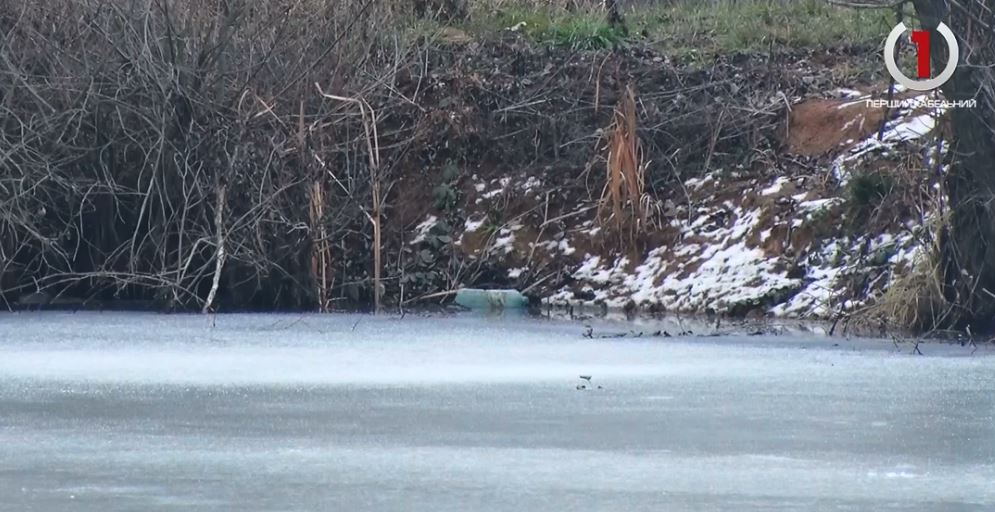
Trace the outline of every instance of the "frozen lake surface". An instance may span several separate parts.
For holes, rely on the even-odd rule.
[[[22,313],[0,315],[0,511],[461,511],[588,510],[646,511],[721,510],[993,510],[995,503],[995,359],[989,351],[938,344],[923,345],[923,358],[887,341],[737,336],[594,340],[583,338],[581,324],[522,318],[378,318],[349,315],[218,315],[215,326],[204,316],[103,313]],[[576,390],[581,374],[593,376],[591,390]],[[628,330],[630,325],[598,325],[597,330]]]

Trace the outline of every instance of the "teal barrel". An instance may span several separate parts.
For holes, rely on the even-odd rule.
[[[461,289],[457,291],[455,299],[456,304],[466,308],[474,310],[487,309],[523,309],[528,307],[528,299],[517,290],[499,289],[494,290],[476,289]]]

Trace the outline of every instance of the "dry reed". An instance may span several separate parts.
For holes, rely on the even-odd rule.
[[[617,239],[620,248],[632,248],[637,238],[637,234],[646,229],[651,202],[645,194],[645,172],[647,164],[643,159],[642,147],[637,131],[637,120],[635,94],[631,86],[627,86],[625,92],[616,108],[607,146],[608,152],[606,164],[606,180],[600,201],[598,217],[603,228],[609,229]]]

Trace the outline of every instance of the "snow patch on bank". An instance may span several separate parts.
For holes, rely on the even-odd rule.
[[[494,240],[492,250],[500,254],[506,254],[511,253],[514,249],[514,245],[516,237],[515,232],[519,230],[523,227],[521,224],[516,223],[498,230],[497,236]]]
[[[761,249],[751,246],[747,239],[759,227],[760,211],[735,209],[729,214],[733,221],[725,227],[710,221],[711,216],[702,215],[690,222],[682,221],[681,237],[689,242],[672,247],[668,246],[653,249],[642,263],[629,270],[630,262],[626,256],[607,263],[601,257],[588,255],[573,274],[573,278],[592,284],[603,285],[594,290],[595,301],[603,301],[611,307],[621,307],[631,300],[638,305],[654,305],[668,310],[687,311],[712,309],[717,311],[725,310],[740,304],[760,301],[775,291],[796,287],[801,284],[798,280],[785,277],[783,272],[776,268],[776,262],[766,257]]]
[[[470,218],[466,219],[464,223],[464,233],[471,233],[476,231],[480,229],[484,224],[486,220],[486,217],[475,220]]]
[[[413,245],[418,244],[424,241],[432,228],[438,223],[438,218],[434,215],[428,215],[428,217],[422,222],[417,225],[414,230],[415,234],[414,238],[411,240],[410,244]]]

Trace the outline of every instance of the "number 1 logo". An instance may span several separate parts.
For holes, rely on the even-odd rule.
[[[917,54],[917,78],[922,79],[927,79],[931,77],[931,55],[930,40],[931,42],[930,32],[925,30],[914,30],[911,39],[916,46]]]
[[[895,49],[900,38],[908,29],[903,22],[893,28],[886,41],[884,51],[884,56],[887,69],[893,78],[908,89],[918,91],[926,91],[938,88],[951,78],[956,68],[959,58],[959,47],[955,36],[948,26],[942,22],[937,26],[937,31],[944,39],[948,47],[948,61],[942,72],[937,76],[931,79],[931,32],[926,30],[913,30],[911,38],[916,47],[917,53],[917,79],[908,78],[899,68],[895,59]]]

